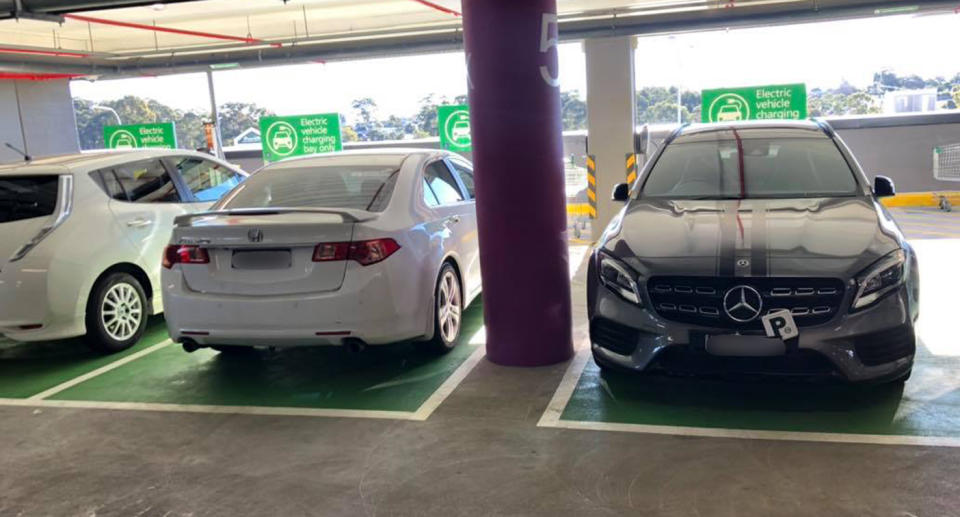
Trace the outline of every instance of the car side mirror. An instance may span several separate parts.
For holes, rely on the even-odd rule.
[[[626,183],[618,183],[614,188],[612,194],[612,201],[624,202],[628,201],[629,197],[629,185]]]
[[[877,198],[895,196],[896,194],[895,186],[893,180],[888,177],[881,175],[875,176],[873,191],[874,194]]]

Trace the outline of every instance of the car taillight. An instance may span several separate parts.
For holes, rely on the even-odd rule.
[[[353,260],[365,266],[373,264],[384,260],[401,248],[394,239],[386,238],[347,243],[321,243],[316,246],[313,256],[313,262],[319,262]]]
[[[205,249],[195,245],[168,245],[165,249],[162,263],[164,268],[170,269],[175,264],[205,264],[209,263],[209,255]]]

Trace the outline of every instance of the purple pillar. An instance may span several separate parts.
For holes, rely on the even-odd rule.
[[[573,355],[567,243],[561,112],[558,83],[556,0],[462,0],[463,22],[468,75],[474,165],[476,172],[477,209],[488,359],[498,364],[516,366],[543,366],[568,359]]]

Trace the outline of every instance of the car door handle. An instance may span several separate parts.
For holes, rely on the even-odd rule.
[[[460,220],[460,216],[457,215],[451,216],[446,220],[452,223],[459,223],[461,219]]]
[[[136,228],[140,228],[152,225],[154,222],[148,219],[139,218],[131,220],[126,223],[128,227]]]

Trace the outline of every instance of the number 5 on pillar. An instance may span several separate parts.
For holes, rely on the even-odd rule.
[[[548,13],[543,13],[541,24],[540,54],[548,54],[551,48],[554,49],[555,55],[557,50],[558,42],[558,36],[550,36],[550,29],[551,25],[556,26],[558,35],[558,19],[556,14]],[[547,63],[539,67],[541,76],[548,86],[556,88],[559,87],[559,74],[555,77],[551,75]]]

